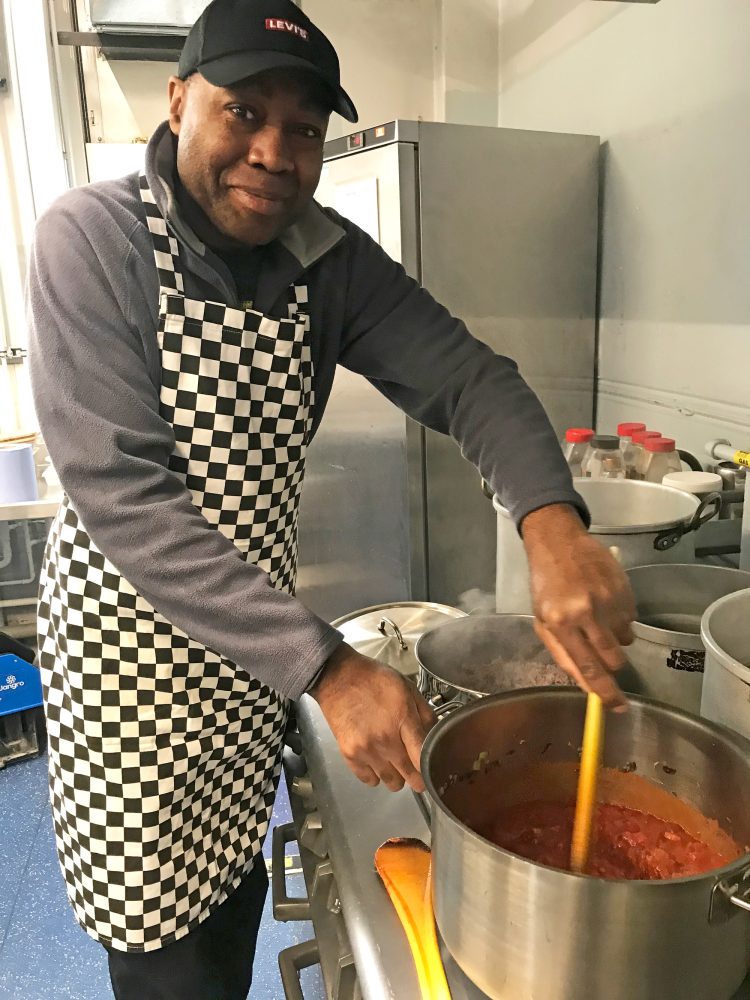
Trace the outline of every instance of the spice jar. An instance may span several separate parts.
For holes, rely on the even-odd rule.
[[[639,471],[640,462],[644,453],[643,442],[648,438],[657,437],[661,437],[661,432],[645,430],[633,432],[630,445],[624,451],[624,457],[626,472],[626,478],[633,479],[640,479],[642,476]]]
[[[619,423],[617,427],[617,433],[620,439],[620,446],[624,454],[626,448],[630,445],[633,433],[646,430],[646,424],[639,422],[628,422],[626,423]]]
[[[582,466],[582,473],[584,477],[595,479],[625,479],[625,468],[624,457],[619,444],[619,437],[612,435],[596,435],[591,440],[588,453],[585,457]]]
[[[589,448],[589,443],[594,436],[594,430],[587,428],[569,428],[566,432],[563,447],[563,453],[574,477],[580,477],[582,473],[582,462]]]
[[[643,442],[644,452],[637,470],[641,472],[641,478],[648,482],[661,483],[667,474],[682,471],[682,463],[676,451],[676,443],[674,439],[661,437],[646,438]]]

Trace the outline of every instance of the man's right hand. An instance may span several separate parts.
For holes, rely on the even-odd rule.
[[[359,779],[374,787],[382,781],[391,791],[399,791],[407,782],[416,793],[425,790],[419,770],[421,747],[427,732],[435,722],[434,714],[413,683],[391,668],[357,652],[346,643],[342,643],[328,660],[320,677],[309,693],[317,700],[350,768]]]

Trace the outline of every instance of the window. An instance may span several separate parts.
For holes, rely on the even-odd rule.
[[[35,220],[53,199],[70,187],[59,126],[56,83],[51,62],[46,4],[24,0],[0,0],[0,79],[5,81],[0,87],[0,268],[0,439],[34,429],[36,423],[31,402],[25,356],[26,336],[24,289],[28,257]]]

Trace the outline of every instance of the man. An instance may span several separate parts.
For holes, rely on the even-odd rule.
[[[313,202],[330,111],[356,122],[355,107],[340,85],[338,59],[329,41],[290,0],[215,0],[193,26],[169,89],[169,117],[148,143],[145,173],[69,191],[39,222],[29,276],[33,388],[42,431],[66,494],[50,534],[40,596],[40,656],[49,729],[51,795],[59,856],[72,905],[81,925],[107,948],[116,998],[202,1000],[246,997],[266,883],[260,852],[275,792],[288,702],[308,691],[317,699],[353,772],[365,783],[420,789],[419,751],[433,714],[414,688],[394,671],[351,650],[336,631],[295,600],[296,520],[307,446],[321,419],[337,362],[365,375],[410,416],[454,438],[511,510],[526,543],[540,631],[561,663],[612,707],[624,704],[611,672],[620,665],[633,611],[625,578],[613,559],[585,533],[586,516],[544,412],[512,363],[478,342],[354,224]]]

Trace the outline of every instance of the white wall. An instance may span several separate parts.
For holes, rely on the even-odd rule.
[[[604,141],[600,332],[600,427],[609,429],[617,420],[642,417],[652,427],[678,436],[683,446],[699,452],[707,438],[725,436],[746,447],[750,444],[750,278],[750,70],[750,4],[745,0],[664,0],[655,5],[593,2],[589,0],[501,0],[500,83],[499,123],[504,126],[595,133]]]
[[[352,98],[359,113],[359,127],[365,128],[398,118],[431,118],[433,114],[434,49],[436,41],[436,0],[347,0],[304,0],[302,5],[306,13],[329,36],[340,58],[342,84]],[[328,137],[333,138],[351,131],[354,127],[339,117],[333,116]]]
[[[436,0],[435,93],[435,120],[461,124],[496,125],[498,117],[498,0]]]

